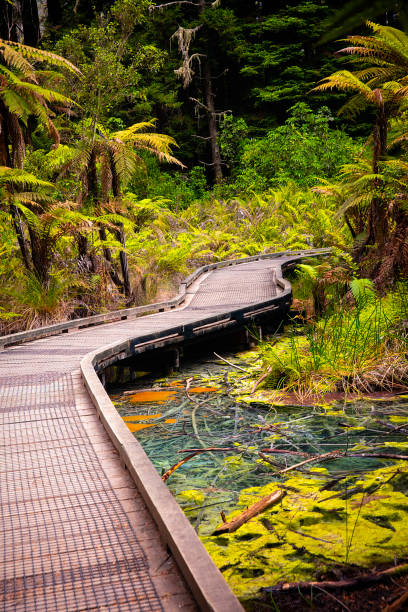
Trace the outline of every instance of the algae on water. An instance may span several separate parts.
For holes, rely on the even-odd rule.
[[[349,496],[345,495],[347,482],[342,485],[342,497],[334,497],[332,493],[322,489],[327,480],[323,474],[297,475],[291,476],[282,483],[287,493],[278,506],[273,507],[244,525],[236,533],[202,537],[205,547],[237,595],[243,599],[254,597],[262,587],[267,587],[282,581],[308,580],[340,563],[351,564],[366,568],[393,561],[396,554],[400,557],[408,555],[408,498],[398,487],[406,488],[407,476],[406,466],[401,463],[393,466],[372,471],[356,478],[351,484],[354,489],[361,486],[361,491]],[[277,482],[263,487],[253,487],[242,491],[239,502],[239,508],[226,518],[230,520],[244,509],[280,487]]]

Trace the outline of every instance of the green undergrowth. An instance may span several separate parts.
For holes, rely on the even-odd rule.
[[[320,318],[300,326],[293,326],[279,339],[262,343],[259,348],[263,371],[269,373],[262,385],[266,388],[279,390],[285,393],[292,392],[300,399],[322,397],[332,392],[353,393],[369,393],[377,391],[400,391],[408,387],[408,367],[406,357],[408,345],[404,322],[408,317],[408,298],[405,284],[401,284],[386,296],[381,298],[374,293],[363,300],[357,300],[354,306],[344,304],[328,311]]]
[[[59,233],[56,237],[56,253],[64,249],[64,258],[68,260],[63,275],[53,271],[51,284],[42,288],[33,302],[32,287],[20,266],[12,233],[0,229],[3,258],[0,262],[0,330],[19,331],[32,325],[33,321],[37,325],[73,317],[81,307],[81,316],[117,309],[125,305],[136,305],[169,298],[175,294],[180,280],[199,266],[226,259],[242,258],[262,253],[333,246],[341,250],[347,248],[347,232],[335,217],[336,202],[298,187],[295,183],[288,183],[280,188],[260,193],[251,193],[240,198],[218,199],[208,192],[181,209],[174,202],[156,197],[141,200],[128,190],[124,195],[124,206],[131,223],[125,227],[127,256],[133,295],[131,301],[126,301],[112,282],[103,264],[104,248],[109,248],[115,263],[121,247],[116,240],[101,241],[98,231],[92,232],[96,219],[88,217],[88,237],[97,270],[92,276],[80,274],[74,264],[71,270],[70,262],[75,262],[73,245]]]
[[[224,259],[244,257],[262,253],[293,249],[307,249],[313,247],[337,246],[345,249],[347,245],[346,232],[335,218],[335,203],[309,191],[302,190],[292,182],[279,188],[262,193],[253,193],[242,198],[218,199],[210,196],[194,201],[186,208],[179,210],[170,202],[147,200],[138,203],[132,195],[132,205],[140,226],[139,233],[128,240],[129,257],[144,273],[156,276],[157,283],[178,273],[184,274],[203,264]]]
[[[365,474],[350,475],[328,491],[325,468],[312,468],[309,475],[298,474],[290,476],[280,484],[272,483],[263,487],[254,487],[241,491],[237,510],[227,516],[228,521],[264,496],[282,487],[287,493],[281,502],[244,525],[234,533],[203,537],[203,544],[237,596],[244,600],[255,598],[263,587],[269,587],[280,582],[318,579],[324,576],[334,576],[333,572],[338,565],[368,568],[393,562],[397,555],[400,560],[408,555],[408,475],[405,464],[401,463],[375,470]]]

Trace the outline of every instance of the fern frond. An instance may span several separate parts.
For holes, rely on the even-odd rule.
[[[36,82],[35,72],[33,68],[30,63],[26,60],[22,54],[17,51],[11,46],[6,44],[0,40],[0,53],[3,57],[4,60],[7,65],[20,71],[24,76],[26,78],[33,80],[33,82]]]
[[[137,123],[124,130],[113,133],[112,138],[128,144],[138,149],[147,150],[157,157],[160,161],[164,161],[176,164],[184,168],[184,165],[171,154],[171,147],[178,147],[177,142],[170,136],[151,132],[145,133],[140,130],[155,127],[155,119],[150,121]]]
[[[134,152],[130,150],[121,142],[109,142],[109,148],[112,153],[116,170],[122,184],[126,184],[134,173],[137,165],[141,163],[144,164],[141,160]]]
[[[370,279],[364,278],[354,278],[350,283],[350,288],[358,306],[362,307],[366,306],[368,302],[374,301],[376,297],[375,289],[373,283]]]
[[[54,202],[54,198],[46,193],[42,193],[38,191],[34,192],[31,191],[27,192],[19,192],[15,195],[21,203],[26,204],[34,204],[36,203],[51,204]]]
[[[9,112],[14,114],[26,124],[28,116],[31,114],[32,108],[27,102],[27,100],[17,92],[9,88],[0,91],[0,96],[2,99]]]
[[[148,152],[155,156],[158,160],[162,162],[173,163],[181,167],[181,168],[185,168],[185,165],[179,160],[173,156],[165,152],[161,151],[154,147],[143,144],[139,142],[137,144],[137,148]]]
[[[112,138],[117,138],[121,140],[127,140],[127,136],[141,131],[145,129],[154,128],[155,127],[156,119],[151,119],[151,120],[134,124],[124,130],[118,131],[112,134]]]
[[[40,224],[40,220],[36,214],[26,206],[22,203],[15,199],[12,203],[14,207],[18,208],[19,210],[25,218],[28,224],[32,227],[38,227]]]
[[[51,211],[53,216],[59,225],[65,224],[69,224],[74,226],[78,226],[91,228],[94,222],[86,215],[70,208],[65,207],[59,203],[59,204],[52,208]]]
[[[60,72],[58,72],[54,70],[44,70],[36,69],[35,74],[37,80],[47,81],[54,80],[59,82],[64,81],[66,81],[66,76]]]
[[[339,115],[345,115],[351,118],[355,117],[357,115],[361,112],[366,109],[369,102],[367,98],[358,93],[345,102],[340,108],[338,112]]]
[[[4,54],[4,50],[10,48],[19,52],[24,57],[36,61],[43,61],[55,66],[66,68],[70,71],[80,76],[81,74],[80,70],[73,64],[64,58],[54,53],[22,44],[17,42],[0,39],[0,53]]]
[[[349,71],[343,70],[345,71],[338,71],[322,80],[319,85],[315,87],[312,91],[323,91],[337,89],[341,91],[353,91],[358,93],[365,97],[370,102],[375,102],[372,90],[352,73]]]
[[[354,195],[346,199],[344,203],[341,205],[336,213],[335,218],[338,219],[344,216],[346,212],[352,209],[361,208],[368,208],[371,202],[372,198],[372,193],[365,193],[358,195]]]
[[[109,224],[113,228],[117,230],[117,225],[122,224],[126,229],[133,230],[133,222],[124,216],[117,213],[106,213],[99,216],[94,219],[96,223]]]
[[[380,84],[385,81],[390,80],[395,76],[395,70],[393,66],[388,64],[384,66],[376,66],[374,65],[354,72],[355,76],[359,79],[363,81],[370,81],[371,86],[375,85]]]
[[[127,143],[133,143],[137,144],[139,141],[152,147],[153,148],[163,149],[165,151],[169,151],[171,146],[177,146],[176,141],[170,136],[156,133],[152,132],[146,133],[136,133],[129,130],[122,131],[121,141]]]
[[[406,56],[408,61],[408,37],[404,31],[400,30],[392,27],[379,24],[373,22],[369,20],[365,23],[371,28],[376,35],[380,37],[383,41],[387,43],[393,48],[399,49],[402,55]]]
[[[54,90],[51,90],[35,84],[23,82],[21,86],[27,91],[28,90],[36,94],[41,97],[48,102],[56,102],[61,103],[67,105],[67,104],[72,105],[78,106],[73,100],[62,94]]]
[[[29,189],[48,188],[53,189],[54,187],[51,183],[39,179],[32,174],[23,170],[11,168],[4,166],[0,166],[0,185],[9,185],[15,188],[19,188],[24,189],[28,187]]]

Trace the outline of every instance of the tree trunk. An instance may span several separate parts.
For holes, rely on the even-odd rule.
[[[2,104],[0,102],[0,166],[10,167],[11,163],[9,148],[7,126],[7,113]]]
[[[50,253],[49,249],[48,238],[42,239],[38,234],[35,228],[28,226],[28,230],[30,238],[31,250],[31,257],[33,265],[33,271],[36,277],[44,288],[47,288],[49,283],[50,259],[49,257]]]
[[[17,25],[15,17],[15,9],[14,5],[3,0],[1,3],[0,12],[0,37],[5,40],[18,41],[17,30]]]
[[[19,209],[10,200],[10,210],[17,239],[24,265],[29,272],[31,268],[27,241],[26,239]],[[12,167],[12,163],[10,155],[9,144],[8,122],[9,114],[7,110],[1,102],[0,105],[0,165],[8,167]]]
[[[11,146],[12,156],[12,168],[24,169],[25,150],[26,152],[25,141],[18,117],[12,113],[8,113],[7,124],[8,135]]]
[[[216,114],[214,100],[214,95],[212,86],[211,71],[209,63],[207,59],[204,59],[202,63],[203,65],[203,80],[204,86],[205,104],[207,108],[207,112],[209,132],[211,148],[212,165],[213,169],[214,179],[216,183],[220,183],[223,177],[221,156],[218,141],[218,136],[216,120]]]
[[[37,0],[18,0],[14,3],[3,0],[0,15],[0,37],[6,40],[17,42],[22,42],[27,45],[37,47],[40,39],[40,29]]]
[[[131,288],[128,263],[127,255],[125,251],[120,251],[120,260],[123,280],[123,284],[124,294],[129,297],[131,294]],[[119,229],[117,233],[117,237],[124,249],[126,249],[125,233],[123,223],[118,224]]]
[[[115,268],[112,263],[112,258],[111,251],[109,247],[104,246],[103,249],[105,260],[107,261],[109,274],[114,284],[121,290],[123,289],[123,285]],[[105,228],[100,228],[99,232],[102,242],[107,240],[106,232]]]
[[[28,271],[31,271],[31,266],[28,251],[28,247],[26,237],[25,239],[24,229],[22,225],[20,213],[19,209],[15,206],[11,204],[10,209],[14,227],[16,234],[22,258],[24,265]]]
[[[40,32],[40,26],[37,2],[37,0],[20,0],[21,6],[21,15],[23,30],[23,36],[24,44],[34,47],[38,46],[41,37]]]
[[[386,243],[388,235],[388,223],[386,207],[384,200],[377,194],[371,201],[369,213],[368,226],[369,243],[378,245],[379,254],[383,253]],[[384,157],[386,153],[387,141],[387,127],[388,119],[383,109],[382,110],[377,113],[376,121],[373,132],[373,160],[372,169],[374,174],[378,174],[379,170],[379,163]],[[379,190],[381,187],[381,180],[375,180],[375,187]]]
[[[128,298],[132,294],[129,271],[128,260],[126,252],[124,250],[119,252],[123,282],[123,287],[124,293]],[[110,166],[112,177],[112,193],[115,198],[120,198],[120,183],[112,151],[110,149],[109,154]],[[122,223],[118,223],[117,237],[124,249],[126,249],[126,243],[124,227]]]
[[[87,236],[83,234],[79,233],[77,237],[78,253],[80,258],[82,259],[86,259],[88,254],[88,243]]]
[[[210,141],[213,172],[215,183],[220,183],[223,177],[221,156],[218,141],[218,137],[214,99],[214,94],[212,84],[212,78],[211,69],[207,55],[202,62],[202,74],[204,89],[205,106],[207,107],[207,113]],[[200,0],[200,14],[206,9],[206,0]]]
[[[98,197],[98,187],[96,163],[97,164],[96,153],[93,147],[90,153],[86,173],[86,189],[87,191],[86,196],[91,202],[93,208],[95,207]],[[87,272],[95,273],[97,265],[94,258],[88,251],[88,239],[86,234],[82,234],[79,232],[77,236],[77,244],[78,248],[79,262],[82,267],[85,267]]]

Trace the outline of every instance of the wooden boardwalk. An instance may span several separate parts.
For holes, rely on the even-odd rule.
[[[198,324],[205,318],[229,312],[232,307],[250,307],[274,298],[281,290],[274,281],[285,258],[243,264],[210,272],[190,290],[187,305],[180,309],[49,337],[0,350],[0,609],[19,611],[117,610],[152,611],[194,610],[198,607],[180,570],[162,542],[155,524],[134,482],[122,465],[119,456],[99,419],[81,378],[79,364],[84,355],[105,345],[160,332],[177,325]],[[239,604],[228,609],[240,610]]]

